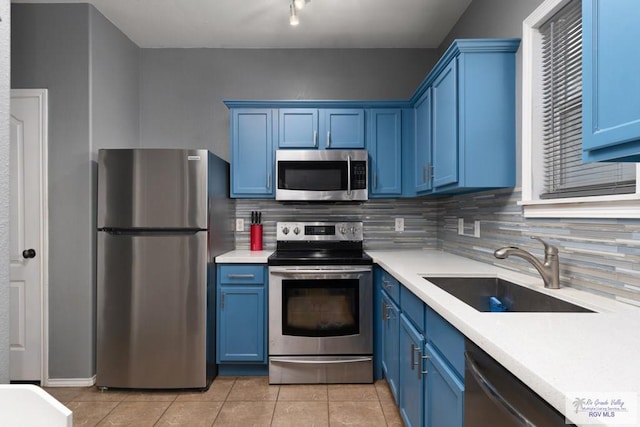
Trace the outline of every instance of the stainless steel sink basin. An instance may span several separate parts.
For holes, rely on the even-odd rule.
[[[593,311],[556,298],[498,278],[458,277],[422,277],[480,312],[500,311],[515,312],[570,312],[593,313]],[[497,304],[495,299],[491,305],[491,297],[495,297],[501,304]]]

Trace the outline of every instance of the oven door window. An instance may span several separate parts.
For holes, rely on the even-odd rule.
[[[278,188],[288,190],[319,191],[341,191],[346,190],[348,186],[347,167],[347,161],[280,161],[278,164]]]
[[[282,331],[283,335],[311,337],[330,337],[352,335],[359,334],[359,279],[339,279],[337,280],[283,280],[282,287],[283,314]]]

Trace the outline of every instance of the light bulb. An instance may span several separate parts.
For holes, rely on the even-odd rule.
[[[294,0],[294,5],[297,10],[299,10],[303,9],[306,3],[306,1],[304,0]]]
[[[290,5],[290,20],[289,22],[291,26],[297,26],[299,23],[299,19],[296,13],[295,7],[292,3],[292,5]]]

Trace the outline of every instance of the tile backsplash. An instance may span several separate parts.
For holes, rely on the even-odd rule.
[[[271,200],[249,199],[237,199],[236,204],[236,218],[243,218],[245,222],[245,231],[236,233],[236,249],[249,249],[249,227],[251,211],[261,211],[263,226],[263,245],[265,249],[275,249],[276,222],[281,221],[362,221],[364,225],[365,249],[407,248],[437,248],[437,205],[433,200],[419,199],[372,200],[362,203],[354,204],[334,203],[284,203]],[[405,232],[395,232],[395,217],[404,217]]]
[[[560,248],[561,285],[574,287],[640,306],[640,220],[618,219],[529,219],[522,216],[522,208],[516,204],[520,199],[520,189],[508,189],[435,199],[425,198],[373,200],[359,204],[280,203],[273,200],[241,199],[236,200],[236,217],[245,219],[245,231],[235,234],[236,249],[249,249],[250,211],[261,211],[264,225],[264,249],[275,249],[275,227],[277,221],[363,221],[366,249],[406,249],[435,248],[538,277],[537,271],[526,261],[513,257],[500,261],[493,256],[494,249],[504,246],[518,246],[542,258],[544,249],[539,242],[529,239],[532,234]],[[405,232],[395,232],[395,217],[404,217]],[[480,221],[480,238],[473,237],[473,221]],[[458,218],[465,220],[465,235],[458,235]]]
[[[503,246],[518,246],[543,259],[543,245],[529,237],[534,235],[559,248],[561,285],[579,288],[640,306],[640,220],[630,219],[540,219],[523,218],[521,207],[516,204],[521,198],[520,189],[509,189],[438,199],[438,247],[448,252],[537,276],[537,271],[526,261],[514,257],[504,260],[498,260],[493,255],[494,250]],[[480,238],[458,235],[458,218],[463,218],[467,224],[480,220]]]

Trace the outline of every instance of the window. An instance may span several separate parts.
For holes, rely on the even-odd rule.
[[[547,0],[528,17],[523,26],[523,193],[523,201],[525,217],[638,217],[638,192],[636,184],[637,173],[635,164],[621,163],[582,163],[582,39],[581,0]]]

